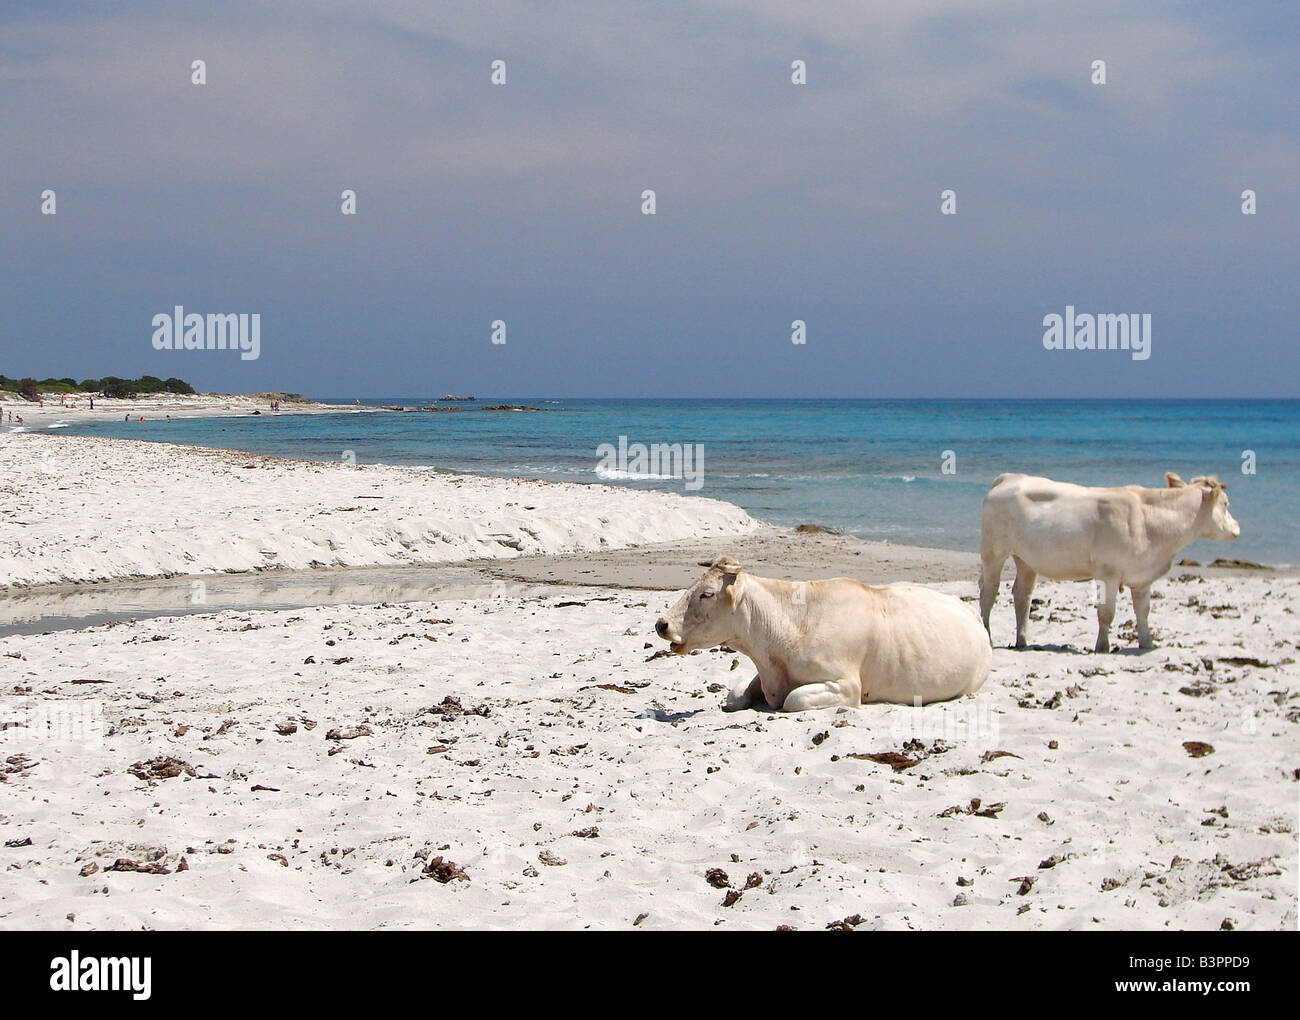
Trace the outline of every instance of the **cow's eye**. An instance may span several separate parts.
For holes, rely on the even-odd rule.
[[[702,591],[699,596],[701,599],[706,598],[710,598],[714,597],[715,592],[709,591]]]

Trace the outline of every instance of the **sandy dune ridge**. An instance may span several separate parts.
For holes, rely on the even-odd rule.
[[[389,467],[284,460],[234,451],[116,439],[9,433],[0,435],[0,587],[249,570],[432,563],[621,547],[640,543],[742,535],[760,528],[742,509],[716,500],[606,486],[440,474]]]

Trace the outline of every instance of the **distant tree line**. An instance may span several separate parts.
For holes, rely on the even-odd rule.
[[[132,398],[140,394],[161,393],[192,394],[196,392],[191,385],[178,378],[161,379],[148,375],[135,379],[125,379],[108,375],[100,379],[86,379],[79,383],[71,378],[49,378],[42,380],[31,378],[13,379],[0,374],[0,390],[16,392],[29,400],[38,400],[41,394],[56,393],[94,393],[109,397]]]

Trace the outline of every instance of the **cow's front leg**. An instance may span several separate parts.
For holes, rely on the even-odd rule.
[[[1140,649],[1146,650],[1154,647],[1148,623],[1151,590],[1149,585],[1130,588],[1135,615]]]
[[[861,704],[861,684],[859,678],[855,677],[825,682],[806,684],[795,688],[786,696],[781,711],[790,712],[837,707],[842,705],[857,706]]]
[[[1094,651],[1098,653],[1106,653],[1110,651],[1109,632],[1115,613],[1120,586],[1119,578],[1098,578],[1099,583],[1103,585],[1103,590],[1098,600],[1097,611],[1099,628]]]
[[[759,703],[766,703],[759,674],[755,674],[751,681],[741,681],[730,689],[723,711],[733,712],[750,708]]]

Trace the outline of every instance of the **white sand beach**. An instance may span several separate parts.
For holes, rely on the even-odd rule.
[[[242,416],[254,414],[314,414],[376,411],[373,407],[327,404],[287,394],[174,394],[170,393],[142,394],[134,398],[95,396],[93,409],[88,395],[45,393],[43,403],[30,402],[12,392],[0,392],[0,409],[5,414],[4,430],[12,429],[17,424],[8,420],[10,412],[22,417],[27,428],[46,428],[61,422],[73,423],[145,418],[151,420],[169,415],[174,418]],[[271,404],[278,401],[278,410],[272,413]]]
[[[993,674],[976,696],[923,708],[884,705],[792,715],[721,711],[725,690],[750,663],[727,649],[670,657],[652,625],[704,554],[728,551],[756,570],[787,576],[927,581],[969,601],[975,596],[974,556],[768,529],[726,503],[593,486],[553,485],[282,461],[223,451],[42,435],[0,436],[0,583],[15,585],[331,564],[403,564],[489,557],[482,574],[544,585],[540,594],[155,618],[74,631],[0,637],[0,861],[0,928],[748,928],[1295,929],[1297,922],[1297,810],[1300,806],[1300,672],[1296,664],[1300,581],[1291,573],[1175,569],[1156,585],[1151,617],[1158,648],[1138,655],[1129,605],[1116,616],[1117,654],[1095,655],[1088,584],[1039,584],[1030,651],[1011,651],[1010,577],[995,611]]]

